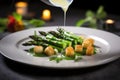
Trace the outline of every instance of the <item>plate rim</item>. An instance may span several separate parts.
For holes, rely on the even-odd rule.
[[[59,66],[61,67],[57,66],[58,67],[54,66],[49,66],[37,65],[24,62],[17,60],[14,59],[8,56],[2,51],[0,49],[0,53],[7,58],[11,60],[15,61],[26,64],[34,66],[42,67],[53,68],[80,68],[91,67],[100,65],[108,63],[117,59],[118,57],[119,59],[119,56],[115,57],[113,57],[108,61],[105,63],[106,62],[102,63],[101,63],[94,65],[93,65],[82,67],[78,66],[70,67],[63,67]],[[16,33],[25,32],[27,30],[22,30],[24,31],[19,31],[6,36],[0,40],[0,42],[6,38],[6,37],[16,34]],[[115,36],[118,37],[120,37],[112,33],[103,31],[102,30],[98,30],[96,31],[100,31],[101,33],[101,31]],[[48,27],[40,27],[40,29],[43,28],[54,28],[52,27],[57,28],[57,26],[50,26]],[[65,26],[68,28],[75,28],[75,26]],[[83,28],[82,26],[82,29],[85,29],[90,30],[88,29],[92,30],[94,30],[96,29],[87,28]],[[32,29],[36,29],[35,30],[39,28],[32,28]],[[27,29],[28,31],[31,30],[31,29]],[[62,27],[64,27],[63,25]],[[1,46],[0,45],[0,47],[1,47]]]

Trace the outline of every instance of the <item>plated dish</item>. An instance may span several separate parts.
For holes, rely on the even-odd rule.
[[[86,37],[88,38],[92,38],[94,40],[94,44],[99,50],[95,55],[87,56],[89,55],[83,56],[81,57],[83,58],[76,62],[73,60],[63,60],[58,63],[57,63],[54,61],[50,61],[48,57],[39,57],[31,56],[29,52],[25,51],[33,47],[34,47],[34,45],[30,46],[23,46],[24,43],[30,41],[31,39],[30,40],[29,36],[34,34],[35,30],[38,34],[39,31],[43,31],[47,32],[53,30],[51,31],[56,31],[57,26],[52,27],[53,26],[47,27],[46,27],[30,29],[17,32],[16,32],[5,37],[0,41],[0,50],[3,55],[8,58],[19,62],[35,66],[45,67],[54,68],[81,68],[95,66],[104,64],[110,62],[119,58],[120,56],[120,48],[119,50],[120,45],[118,44],[120,41],[120,37],[111,33],[99,30],[92,29],[88,28],[78,28],[74,26],[59,27],[62,28],[77,35],[81,35]]]
[[[25,49],[25,51],[26,51],[32,55],[32,56],[39,57],[49,57],[49,60],[52,61],[56,61],[58,63],[63,60],[75,60],[73,61],[77,62],[82,59],[82,56],[90,56],[94,55],[100,51],[100,47],[99,47],[94,44],[95,40],[87,36],[73,33],[64,29],[64,28],[59,27],[55,29],[57,30],[56,31],[50,30],[52,31],[38,31],[39,34],[37,34],[37,31],[34,31],[34,34],[28,36],[31,40],[25,42],[24,41],[23,46],[27,47],[30,46],[33,48]]]

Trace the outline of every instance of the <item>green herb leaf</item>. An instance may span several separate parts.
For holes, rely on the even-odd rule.
[[[58,63],[63,60],[63,57],[58,55],[53,55],[55,56],[51,56],[49,59],[51,62],[53,60],[57,62]]]
[[[6,18],[0,18],[0,33],[4,32],[7,27],[8,19]]]
[[[6,27],[7,23],[8,23],[8,19],[6,18],[0,18],[0,26]]]
[[[39,27],[44,25],[46,23],[42,20],[37,19],[33,19],[29,21],[30,24],[36,27]]]
[[[96,12],[96,13],[90,10],[87,11],[85,15],[86,17],[83,19],[79,20],[76,24],[76,26],[80,26],[86,23],[88,23],[88,26],[93,28],[97,28],[97,26],[99,26],[98,22],[96,21],[101,20],[102,22],[104,18],[105,19],[107,15],[108,14],[104,11],[104,7],[102,6],[100,6]]]
[[[89,25],[93,28],[96,28],[97,26],[97,19],[92,19],[89,24],[91,24]]]
[[[99,19],[104,19],[107,15],[108,14],[104,11],[104,7],[102,6],[100,6],[97,11],[96,13],[96,17]]]
[[[89,10],[86,12],[86,17],[94,17],[95,15],[95,13],[93,11]]]
[[[3,33],[5,31],[6,27],[0,27],[0,33]]]
[[[82,57],[80,56],[75,56],[74,62],[75,61],[76,62],[82,59]]]
[[[22,15],[19,14],[15,12],[13,14],[14,18],[18,21],[22,20]]]
[[[64,59],[67,60],[74,60],[75,58],[75,56],[71,57],[65,56]]]
[[[81,27],[86,21],[87,20],[82,19],[80,20],[76,23],[76,27],[77,26]]]

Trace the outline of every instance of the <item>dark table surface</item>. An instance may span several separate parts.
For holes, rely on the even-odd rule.
[[[9,60],[11,59],[6,58],[0,54],[0,80],[120,80],[120,58],[116,60],[106,64],[98,66],[88,68],[66,69],[51,69],[42,67],[38,67],[24,64],[23,63],[19,63],[15,61]],[[68,16],[67,17],[67,21],[66,25],[69,26],[75,26],[76,21],[84,17],[84,11],[75,10],[75,9],[73,10],[69,10]],[[45,26],[63,25],[63,14],[61,9],[60,9],[56,12],[53,11],[52,19],[54,20],[47,22]],[[116,26],[118,29],[120,28],[119,17],[118,15],[110,15],[111,18],[116,20]],[[7,32],[3,33],[0,33],[0,39],[1,39],[7,35],[11,34]],[[120,35],[120,31],[116,31],[118,32],[112,32],[116,35]],[[58,8],[54,8],[55,11]],[[39,16],[39,14],[36,15]]]

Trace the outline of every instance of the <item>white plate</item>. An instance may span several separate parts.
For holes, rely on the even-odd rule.
[[[38,57],[34,57],[30,55],[26,52],[24,50],[25,48],[29,48],[27,47],[22,46],[22,43],[29,39],[28,37],[29,35],[33,35],[35,30],[38,31],[40,30],[45,31],[56,30],[57,27],[46,27],[31,29],[20,31],[9,35],[3,38],[0,42],[0,50],[3,55],[8,58],[12,60],[27,64],[37,66],[43,67],[56,68],[81,68],[95,66],[104,64],[110,62],[119,58],[120,56],[120,37],[111,33],[99,30],[92,29],[88,28],[80,28],[73,26],[69,26],[71,27],[63,27],[64,29],[79,35],[84,34],[82,35],[87,35],[89,37],[93,38],[95,41],[95,45],[99,46],[101,51],[95,55],[91,56],[87,56],[83,57],[83,59],[78,62],[64,60],[59,63],[57,63],[53,61],[49,61],[49,59],[48,58]]]

